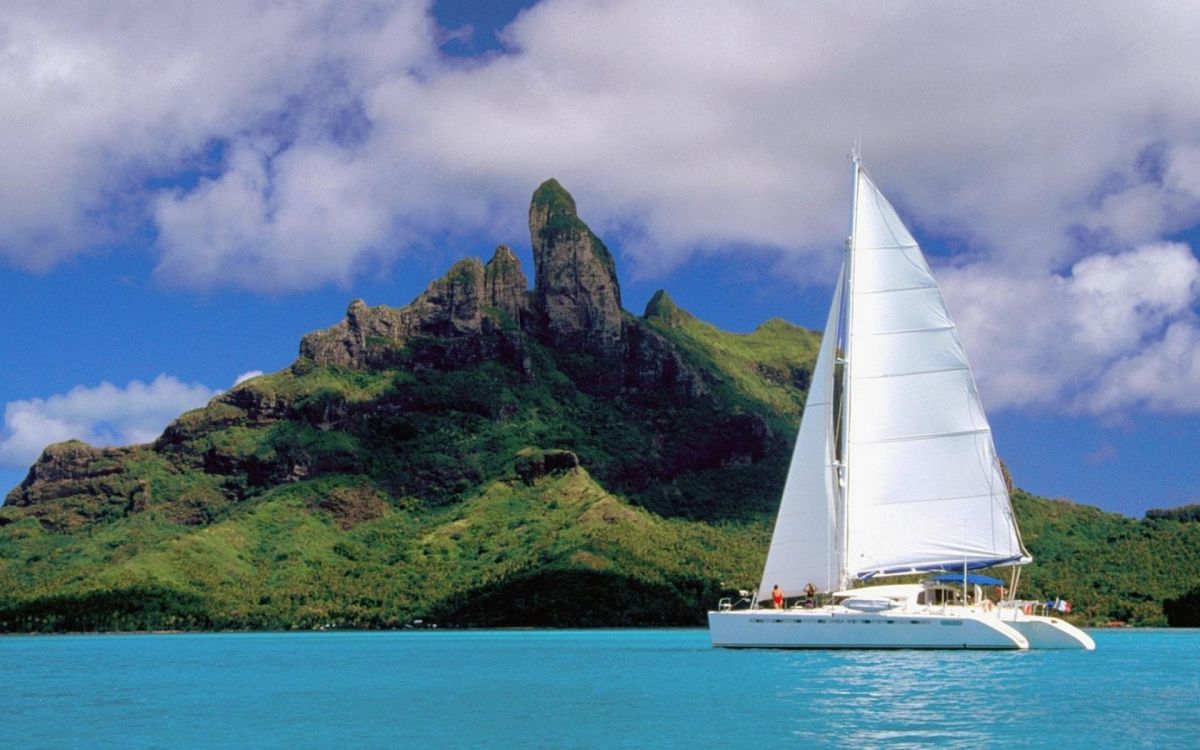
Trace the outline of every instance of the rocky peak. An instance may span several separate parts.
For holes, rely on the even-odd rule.
[[[509,317],[513,323],[520,325],[522,313],[527,311],[530,306],[527,280],[521,269],[520,261],[507,245],[499,245],[484,269],[484,290],[488,305],[499,310]]]
[[[409,328],[404,337],[418,332],[430,335],[446,336],[479,333],[483,309],[486,304],[484,285],[485,274],[482,262],[475,257],[458,261],[442,278],[432,282],[424,293],[399,312],[405,313]]]
[[[45,448],[22,483],[8,493],[4,505],[16,508],[40,506],[35,514],[48,527],[60,529],[75,528],[87,521],[103,515],[109,506],[121,506],[139,491],[139,484],[124,476],[123,460],[141,448],[134,447],[97,448],[77,440],[69,440]]]
[[[574,199],[555,179],[549,179],[533,193],[529,217],[535,268],[535,304],[541,316],[551,345],[569,347],[601,354],[611,354],[620,343],[622,327],[620,293],[612,254],[578,216]]]
[[[423,293],[402,309],[383,306],[369,307],[361,300],[354,300],[348,307],[345,320],[333,327],[308,334],[301,340],[300,354],[318,364],[333,364],[346,367],[388,366],[405,343],[417,335],[453,338],[476,336],[485,330],[486,322],[497,310],[516,323],[530,316],[526,281],[517,258],[507,247],[501,246],[486,267],[477,257],[460,260],[441,278],[433,281]],[[492,320],[502,327],[504,320]]]
[[[659,288],[648,302],[643,315],[644,319],[653,321],[668,328],[679,328],[693,318],[690,314],[678,307],[665,290]]]

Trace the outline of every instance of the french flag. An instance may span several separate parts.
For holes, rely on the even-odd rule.
[[[1064,613],[1070,613],[1072,609],[1070,602],[1057,597],[1054,601],[1046,603],[1048,608]]]

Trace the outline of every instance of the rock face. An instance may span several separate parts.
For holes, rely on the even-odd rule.
[[[529,216],[531,237],[536,270],[535,296],[550,346],[574,349],[609,356],[619,347],[622,331],[622,317],[620,295],[613,258],[605,246],[578,217],[574,200],[555,179],[543,183],[534,193]]]
[[[100,480],[120,474],[122,470],[119,461],[131,452],[130,448],[96,448],[77,440],[73,440],[48,446],[30,470],[25,480],[7,496],[6,504],[20,507],[34,504],[48,498],[74,494],[80,491],[79,482],[86,480]]]
[[[551,474],[574,470],[581,465],[578,456],[571,451],[558,449],[545,450],[534,448],[527,448],[517,453],[514,463],[514,468],[519,477],[527,484],[531,484],[539,478]]]
[[[702,397],[708,393],[702,373],[698,369],[686,362],[679,352],[669,341],[647,327],[635,321],[628,324],[624,332],[627,348],[625,364],[625,386],[632,389],[649,390],[661,388],[694,398]]]
[[[507,245],[500,245],[492,258],[484,268],[484,293],[489,305],[501,311],[518,328],[528,324],[532,309],[531,301],[526,278],[520,266],[520,261]]]
[[[345,320],[333,327],[304,336],[300,350],[302,360],[356,369],[393,367],[405,362],[406,348],[415,339],[439,339],[438,347],[422,349],[437,360],[422,363],[437,369],[451,369],[484,358],[504,359],[519,364],[526,360],[522,335],[532,336],[554,350],[592,355],[606,361],[573,373],[585,389],[600,396],[664,388],[693,398],[708,393],[703,376],[665,338],[622,310],[613,256],[578,215],[573,197],[554,179],[544,182],[533,194],[528,218],[535,265],[535,288],[531,292],[517,256],[505,245],[499,246],[486,266],[476,259],[461,260],[405,308],[369,307],[359,299],[350,304]],[[676,307],[662,291],[649,304],[646,314],[662,322]]]
[[[455,264],[445,276],[431,283],[428,289],[404,308],[369,307],[360,299],[350,304],[344,321],[328,329],[307,334],[301,341],[300,355],[319,365],[331,364],[349,368],[385,367],[396,363],[400,348],[416,336],[453,338],[471,337],[490,330],[516,326],[530,317],[527,282],[516,257],[507,246],[500,246],[486,266],[476,258],[465,259]]]
[[[518,259],[508,246],[500,245],[486,266],[477,259],[462,260],[405,308],[371,307],[356,299],[347,310],[346,319],[334,327],[306,335],[301,342],[301,356],[319,365],[330,364],[351,368],[384,367],[397,363],[399,350],[415,337],[463,338],[502,329],[526,332],[554,348],[618,359],[624,357],[626,320],[621,308],[620,291],[612,255],[578,216],[574,200],[556,180],[545,181],[534,193],[528,215],[535,266],[535,289],[531,293]]]
[[[125,476],[124,461],[142,448],[136,447],[96,448],[77,440],[47,446],[22,483],[8,493],[4,504],[16,508],[29,508],[44,527],[62,531],[78,528],[94,520],[144,504],[148,501],[149,488],[145,483],[135,482]]]

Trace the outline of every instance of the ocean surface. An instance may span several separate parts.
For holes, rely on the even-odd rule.
[[[1200,630],[1093,630],[1097,652],[866,652],[730,651],[710,649],[706,630],[614,630],[610,631],[451,631],[21,636],[0,637],[0,748],[376,748],[597,748],[860,747],[1013,748],[1200,747]]]

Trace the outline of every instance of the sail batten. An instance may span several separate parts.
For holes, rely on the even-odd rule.
[[[943,331],[953,329],[954,325],[944,325],[928,327],[903,329],[884,331],[878,331],[858,335],[862,336],[887,336],[899,334],[931,332],[938,331]]]
[[[865,375],[859,377],[863,380],[903,378],[952,372],[968,372],[969,368],[965,366],[954,367],[903,373],[889,373],[874,375]]]
[[[920,247],[917,243],[913,242],[914,243],[892,244],[873,246],[857,245],[855,250],[863,251],[886,250],[890,250],[898,248],[905,249],[911,249]]]
[[[868,295],[877,295],[904,292],[926,290],[935,289],[938,287],[934,284],[923,284],[925,285],[890,288],[879,289],[859,292],[858,294],[865,296]]]
[[[856,440],[855,444],[882,444],[909,441],[932,440],[944,438],[971,435],[979,435],[988,433],[989,429],[985,427],[966,430],[895,436],[894,437],[866,440]]]

